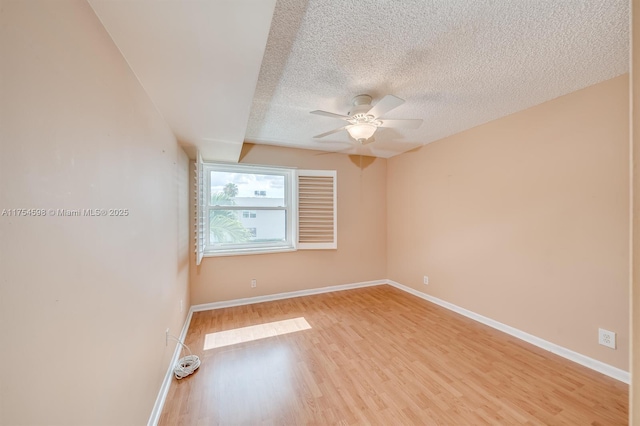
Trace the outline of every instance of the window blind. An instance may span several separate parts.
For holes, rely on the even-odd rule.
[[[205,191],[204,187],[205,183],[202,158],[199,153],[198,154],[194,169],[195,200],[194,207],[194,240],[196,259],[196,265],[200,265],[200,264],[204,255],[205,240],[205,201],[204,197]]]
[[[337,249],[337,172],[332,170],[297,170],[298,209],[298,249]]]

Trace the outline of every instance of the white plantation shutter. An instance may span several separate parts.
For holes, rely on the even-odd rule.
[[[195,171],[194,175],[195,179],[194,186],[195,184],[194,229],[194,240],[196,259],[196,265],[200,265],[204,254],[204,239],[206,230],[205,227],[205,194],[203,162],[199,152],[195,164]]]
[[[298,209],[298,240],[297,249],[337,249],[337,172],[330,170],[297,170]]]

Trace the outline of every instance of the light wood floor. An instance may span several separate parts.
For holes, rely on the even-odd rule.
[[[629,386],[389,286],[385,285],[197,313],[193,316],[186,342],[203,363],[194,375],[172,383],[160,421],[160,425],[248,425],[267,424],[290,425],[306,424],[455,425],[627,425]],[[203,351],[205,334],[303,316],[313,328],[275,337]]]

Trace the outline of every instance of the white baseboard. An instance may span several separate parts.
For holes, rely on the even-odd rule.
[[[360,288],[387,284],[388,280],[378,280],[349,284],[331,286],[312,289],[289,292],[246,298],[195,305],[190,308],[194,312],[218,309],[229,307],[245,305],[291,298],[311,295]]]
[[[148,422],[146,426],[157,426],[173,377],[173,368],[179,360],[182,347],[176,342],[176,347],[163,381]],[[179,337],[179,340],[184,343],[193,313],[193,309],[190,309],[187,316]]]
[[[591,369],[628,384],[630,383],[630,373],[618,368],[586,356],[571,350],[537,337],[515,328],[478,314],[412,288],[390,280],[386,280],[387,284],[443,307],[452,311],[506,333],[541,348]]]

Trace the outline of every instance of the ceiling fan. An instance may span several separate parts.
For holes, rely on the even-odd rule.
[[[422,123],[423,119],[388,119],[380,118],[380,116],[393,109],[403,104],[405,101],[393,95],[387,95],[373,106],[371,105],[372,97],[366,94],[362,94],[354,97],[352,101],[353,106],[348,115],[343,115],[319,110],[311,111],[312,114],[321,115],[344,120],[350,123],[344,126],[315,136],[312,138],[321,138],[341,131],[346,130],[352,138],[364,145],[374,141],[373,135],[379,127],[394,128],[418,128]]]

